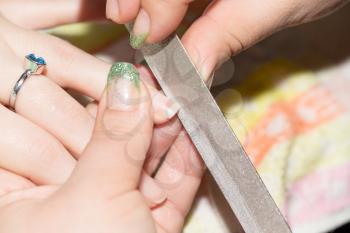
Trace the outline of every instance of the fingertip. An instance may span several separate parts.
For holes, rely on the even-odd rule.
[[[171,99],[165,96],[162,92],[158,91],[153,91],[152,96],[152,103],[154,111],[154,120],[155,124],[161,124],[165,123],[173,118],[177,114],[180,109],[180,105],[178,103]]]
[[[161,3],[156,6],[145,6],[146,11],[149,13],[150,17],[151,25],[149,33],[145,42],[150,44],[159,42],[165,39],[178,28],[186,13],[188,8],[188,4],[181,3],[176,3],[176,4],[171,1],[166,1],[163,3]]]
[[[160,90],[159,84],[158,83],[156,79],[153,75],[150,69],[142,65],[138,65],[137,68],[140,73],[141,78],[144,83],[148,86],[150,86],[158,90]]]
[[[137,188],[142,170],[143,163],[150,144],[153,131],[153,118],[149,94],[146,88],[140,80],[138,71],[131,63],[116,63],[111,68],[109,74],[105,93],[101,99],[99,105],[95,127],[92,137],[83,154],[71,179],[73,183],[80,183],[79,187],[75,185],[74,190],[88,189],[92,195],[104,198],[133,190]],[[97,183],[101,186],[101,190],[96,190]]]
[[[189,5],[189,1],[169,1],[159,0],[157,1],[143,0],[141,10],[138,12],[131,35],[130,39],[130,43],[133,48],[138,49],[142,47],[144,43],[150,44],[159,42],[167,38],[170,34],[174,32],[180,24],[185,15]]]
[[[100,104],[98,118],[102,119],[104,123],[119,124],[121,122],[116,122],[111,119],[106,119],[109,115],[118,116],[132,116],[128,121],[136,123],[142,119],[144,122],[149,121],[152,115],[150,105],[150,94],[140,78],[140,75],[136,67],[129,63],[120,62],[113,64],[110,70],[106,87],[105,96]],[[140,113],[135,115],[136,112]]]
[[[150,70],[143,66],[139,66],[138,69],[140,73],[141,79],[146,86],[151,98],[152,102],[154,118],[154,123],[158,125],[163,124],[167,122],[176,116],[176,115],[180,109],[180,105],[175,101],[167,96],[161,91],[157,89],[158,85]]]
[[[149,35],[151,24],[151,22],[149,14],[143,9],[141,9],[138,14],[133,25],[132,32],[131,30],[130,37],[130,45],[135,49],[139,49],[142,47],[146,40]]]
[[[95,119],[96,119],[98,107],[98,103],[94,101],[90,103],[89,103],[85,108],[88,113]]]
[[[106,14],[107,18],[117,23],[122,24],[128,23],[136,18],[140,8],[140,0],[109,0],[107,1],[106,10]]]
[[[119,14],[120,16],[119,10],[119,6],[118,1],[114,0],[107,0],[106,9],[106,16],[107,18],[113,20],[111,21],[118,22],[119,20]]]
[[[147,174],[148,173],[143,172],[140,183],[139,187],[140,191],[144,196],[145,197],[148,204],[151,208],[156,206],[162,203],[166,200],[167,196],[167,194],[163,188],[151,177]]]
[[[223,35],[222,28],[217,25],[217,23],[211,20],[210,17],[203,16],[194,22],[184,35],[182,41],[193,62],[199,71],[202,78],[205,82],[209,82],[215,70],[225,61],[232,55],[232,49],[231,44],[226,41],[226,37]]]

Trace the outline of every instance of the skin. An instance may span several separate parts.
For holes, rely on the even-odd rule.
[[[178,135],[182,128],[176,118],[169,120],[165,114],[167,100],[154,84],[153,77],[143,68],[139,66],[140,76],[147,84],[147,93],[152,97],[152,107],[145,115],[152,123],[151,130],[147,131],[145,142],[141,149],[147,144],[152,144],[138,156],[150,158],[157,154],[163,154],[170,149],[167,158],[153,178],[147,174],[146,165],[137,167],[133,182],[125,182],[126,179],[109,181],[104,187],[121,187],[126,183],[133,183],[132,188],[125,190],[125,197],[134,196],[122,205],[111,205],[109,191],[107,200],[104,192],[100,192],[101,196],[90,195],[87,191],[76,188],[78,182],[82,184],[107,171],[104,167],[99,171],[86,169],[82,178],[72,178],[84,157],[94,137],[93,129],[99,129],[95,123],[97,116],[97,106],[105,88],[107,75],[111,66],[57,38],[29,30],[95,18],[96,14],[82,14],[80,10],[85,9],[85,1],[59,1],[60,7],[56,8],[57,17],[53,17],[49,12],[57,1],[33,1],[24,13],[18,14],[18,9],[29,1],[0,1],[0,45],[1,54],[0,61],[3,77],[0,81],[0,122],[2,133],[0,140],[0,217],[1,232],[54,232],[53,227],[61,222],[71,223],[67,232],[87,232],[91,230],[95,232],[119,229],[124,224],[116,221],[112,225],[104,224],[107,228],[100,229],[101,223],[91,224],[102,216],[104,220],[119,218],[121,213],[117,211],[131,209],[138,213],[136,206],[140,206],[142,214],[142,222],[130,217],[130,223],[123,226],[151,226],[153,231],[155,226],[160,232],[181,232],[185,217],[190,207],[204,171],[201,161],[187,136],[183,134]],[[43,75],[32,77],[23,85],[17,100],[16,113],[9,111],[6,107],[10,92],[15,82],[23,71],[22,58],[32,51],[46,59],[48,65]],[[63,88],[72,89],[95,100],[85,109],[66,93]],[[101,155],[111,156],[109,152],[104,153],[107,148],[117,146],[101,143],[98,149],[91,150],[95,158],[93,164],[103,161]],[[128,171],[122,174],[110,174],[106,177],[128,177]],[[101,178],[93,185],[95,190],[100,190],[95,188],[105,179]],[[179,176],[177,180],[170,179],[175,170]],[[130,117],[127,122],[120,120],[120,125],[128,125]],[[78,222],[85,216],[87,220],[84,224]],[[172,161],[180,159],[180,167]],[[38,20],[31,20],[39,15],[43,17]],[[72,213],[74,217],[69,217],[63,213]],[[112,152],[122,158],[122,153]],[[103,130],[97,130],[104,138]],[[105,166],[117,163],[110,161]],[[100,109],[106,109],[102,102]],[[77,191],[61,191],[73,189]],[[113,171],[121,170],[114,167]]]
[[[192,59],[206,81],[211,77],[214,71],[228,58],[251,46],[266,37],[279,30],[311,21],[324,16],[343,6],[348,1],[340,0],[296,0],[273,1],[269,0],[260,1],[250,0],[216,0],[211,3],[201,17],[197,19],[187,31],[182,40]],[[51,0],[41,1],[8,0],[0,2],[0,11],[2,15],[21,27],[35,29],[66,23],[103,18],[106,11],[108,18],[118,23],[126,23],[134,21],[142,9],[150,16],[150,29],[147,34],[146,43],[152,43],[162,40],[177,28],[192,1],[188,0],[158,0],[159,4],[153,0],[118,0],[118,10],[114,10],[117,0],[64,0],[59,2]],[[99,78],[106,75],[108,69],[105,64],[98,62],[89,56],[82,56],[80,51],[60,41],[36,36],[38,45],[36,49],[44,57],[51,55],[52,63],[60,64],[64,61],[68,61],[58,67],[65,67],[64,70],[52,67],[46,74],[51,80],[63,87],[75,89],[85,94],[92,96],[94,100],[99,100],[105,83]],[[159,161],[175,140],[182,127],[178,120],[174,119],[165,124],[156,125],[152,143],[145,166],[147,173],[153,173]],[[78,141],[87,141],[87,133],[77,133],[76,151],[81,151],[85,144]],[[27,44],[20,41],[22,37],[8,38],[18,45]],[[96,105],[92,104],[88,106],[88,111],[96,112]],[[30,4],[26,11],[22,12],[16,10],[26,5],[22,4]],[[152,76],[148,72],[146,80],[151,80]],[[41,16],[40,20],[27,20]],[[22,57],[27,54],[23,53],[17,53]],[[52,17],[52,8],[56,17]],[[61,51],[58,57],[56,51]],[[27,52],[27,48],[20,48]],[[92,124],[90,119],[90,133]],[[7,36],[16,35],[12,33]],[[75,62],[74,66],[69,64]],[[71,77],[75,77],[73,82]]]
[[[74,168],[77,160],[87,144],[92,133],[96,114],[90,114],[91,104],[85,109],[62,89],[68,88],[93,98],[98,101],[103,92],[106,81],[107,74],[111,65],[103,62],[59,39],[45,34],[23,29],[0,17],[0,47],[1,51],[0,66],[4,77],[0,81],[0,113],[2,129],[2,139],[0,145],[0,151],[5,152],[0,155],[0,167],[29,179],[35,184],[40,185],[60,184],[66,181]],[[16,104],[16,115],[5,107],[8,103],[10,92],[23,70],[22,64],[23,57],[33,51],[47,59],[48,65],[43,75],[33,76],[26,81],[19,93]],[[153,99],[152,103],[154,108],[154,120],[156,124],[163,124],[169,120],[167,114],[167,98],[156,89],[150,86],[150,92]],[[0,5],[8,6],[16,2],[11,1],[6,5],[3,0]],[[141,75],[141,79],[147,79],[146,75]],[[44,15],[42,21],[47,26]],[[12,16],[11,12],[6,12]],[[31,17],[30,15],[21,17]]]
[[[106,11],[107,17],[117,23],[122,24],[134,22],[133,32],[131,36],[131,45],[135,48],[141,48],[143,43],[153,43],[161,41],[175,31],[183,19],[191,4],[204,5],[205,11],[188,29],[182,38],[183,43],[193,62],[199,71],[204,81],[210,83],[215,72],[226,60],[255,44],[274,33],[281,30],[315,20],[325,16],[340,8],[350,1],[346,0],[285,0],[281,1],[269,0],[222,0],[206,1],[184,0],[107,0]],[[146,170],[151,174],[158,162],[162,157],[166,147],[159,147],[158,151],[150,156],[146,164]],[[179,129],[173,131],[166,129],[160,129],[155,138],[161,139],[177,133]],[[144,26],[148,25],[148,30],[142,30],[140,34],[136,35],[136,24]],[[138,24],[139,14],[143,15],[143,21]],[[145,11],[148,16],[148,20],[144,20]],[[135,40],[135,36],[140,37]]]
[[[186,177],[185,185],[176,185],[174,190],[167,190],[167,200],[158,208],[150,210],[142,199],[136,185],[140,179],[141,169],[130,169],[135,172],[126,189],[122,193],[119,189],[109,188],[100,192],[100,196],[94,192],[96,185],[106,182],[104,187],[115,187],[116,179],[111,183],[104,179],[98,180],[97,175],[103,172],[93,170],[89,166],[94,160],[97,149],[91,149],[91,153],[83,152],[84,163],[80,160],[68,182],[55,188],[43,186],[34,188],[35,197],[30,193],[20,191],[21,195],[13,195],[21,198],[2,209],[0,219],[4,221],[0,226],[4,226],[3,232],[25,232],[20,227],[31,225],[33,232],[54,232],[54,226],[63,222],[71,223],[62,212],[74,213],[71,224],[67,224],[67,232],[91,231],[96,232],[108,232],[111,228],[132,232],[135,221],[146,231],[152,232],[156,229],[160,232],[180,232],[184,217],[187,212],[199,182],[200,172],[191,171]],[[288,27],[311,21],[325,15],[342,6],[346,1],[338,0],[326,1],[328,0],[297,1],[287,0],[278,2],[267,0],[258,3],[254,0],[240,0],[234,1],[218,0],[209,5],[205,12],[190,28],[183,37],[184,44],[203,77],[206,80],[224,60],[277,31]],[[106,76],[107,67],[88,56],[82,56],[81,52],[56,39],[24,31],[10,25],[6,21],[2,21],[3,37],[15,54],[13,61],[22,58],[28,51],[28,37],[32,42],[29,50],[34,49],[51,63],[60,65],[47,71],[46,76],[54,83],[41,84],[42,81],[35,81],[39,87],[44,89],[56,87],[55,93],[60,90],[57,86],[72,88],[99,100],[105,83],[98,81],[102,73]],[[28,7],[24,16],[19,17],[14,10],[26,3],[19,0],[1,1],[0,10],[3,15],[17,24],[29,28],[37,28],[101,17],[100,6],[104,1],[61,1],[58,8],[57,1],[48,1],[44,4],[38,0],[29,4],[41,3],[36,7]],[[191,1],[181,0],[177,1],[169,0],[156,3],[149,0],[119,0],[119,11],[111,11],[112,0],[107,0],[107,16],[119,23],[125,23],[136,19],[141,8],[150,15],[151,28],[147,35],[146,42],[151,43],[162,40],[177,28]],[[88,140],[86,132],[75,138],[64,137],[65,133],[51,126],[59,125],[46,122],[34,115],[38,109],[25,109],[29,104],[19,103],[18,112],[24,118],[44,128],[46,132],[54,135],[76,154],[83,151]],[[160,158],[176,138],[181,128],[175,120],[166,124],[165,129],[160,126],[151,132],[159,140],[159,144],[147,141],[152,146],[145,153],[153,152],[149,158]],[[20,177],[6,173],[7,180],[18,180],[18,190],[36,185],[26,180],[26,176]],[[155,177],[161,181],[162,174],[169,173],[173,160],[180,156],[172,156],[168,154],[164,166]],[[115,221],[121,215],[120,210],[132,210],[137,202],[138,209],[125,217],[125,222]],[[57,17],[50,17],[47,9],[51,8],[55,4]],[[45,24],[41,24],[39,20],[28,20],[38,15],[46,18]],[[190,148],[190,144],[183,144],[169,151],[180,151],[184,148]],[[124,177],[128,174],[111,173],[106,177]],[[103,132],[102,139],[90,141],[94,145],[103,144]],[[19,70],[10,70],[8,77],[15,77]],[[57,100],[52,100],[53,104],[62,102],[63,96],[57,95]],[[11,86],[9,82],[0,86],[8,88],[3,93],[8,93]],[[98,213],[105,222],[96,221],[94,213]],[[164,218],[164,212],[170,213],[172,222]],[[155,166],[146,165],[146,171],[153,172]],[[94,11],[89,10],[87,2],[95,5]],[[79,219],[85,219],[90,225],[80,224]],[[72,58],[82,61],[72,66]],[[84,189],[86,199],[82,197],[80,187]],[[19,218],[23,224],[10,225],[13,221],[18,223]],[[179,136],[172,148],[179,143]],[[114,161],[103,166],[104,170]],[[184,193],[184,195],[171,195],[175,193]],[[76,121],[71,126],[79,126]],[[94,70],[84,69],[93,66]],[[122,181],[117,181],[125,188]],[[26,100],[33,96],[28,94]],[[57,161],[52,158],[47,161]],[[11,200],[8,195],[5,200]],[[127,201],[119,198],[126,197]],[[73,82],[71,76],[76,77]],[[98,129],[98,122],[94,129]],[[25,200],[29,196],[32,200]],[[57,51],[63,54],[57,55]],[[30,85],[26,85],[29,91]],[[119,208],[107,208],[111,206]],[[107,221],[112,217],[113,221]],[[14,62],[8,66],[18,63]],[[17,119],[15,125],[19,124]],[[88,173],[86,167],[90,168]],[[113,172],[119,170],[114,168]]]
[[[83,232],[91,233],[126,232],[139,232],[150,233],[181,232],[185,216],[189,210],[200,181],[200,177],[204,171],[196,151],[185,133],[175,142],[169,152],[166,160],[155,177],[162,185],[167,194],[167,200],[151,209],[147,201],[138,188],[142,174],[144,160],[150,145],[153,131],[153,125],[151,101],[148,90],[144,84],[136,85],[138,81],[120,77],[114,77],[108,85],[99,106],[93,134],[70,178],[62,185],[34,187],[11,192],[0,197],[0,232],[22,233],[27,232],[49,233],[64,232],[68,233]],[[121,87],[126,99],[136,97],[135,93],[140,97],[138,102],[130,108],[124,103],[106,101],[119,93]],[[181,169],[173,164],[175,160],[183,164],[185,169]],[[170,174],[176,170],[177,180]],[[122,85],[119,82],[129,82]]]
[[[71,89],[88,96],[98,102],[105,87],[106,79],[102,78],[107,76],[110,65],[105,63],[57,38],[34,32],[29,30],[56,26],[62,24],[71,23],[89,20],[101,19],[105,17],[105,0],[65,0],[61,1],[49,0],[36,0],[32,1],[16,0],[5,0],[0,2],[0,14],[5,18],[0,18],[2,31],[7,44],[12,46],[7,50],[13,50],[17,56],[16,63],[21,62],[26,53],[35,51],[39,55],[45,57],[49,65],[44,75],[50,80],[44,79],[31,80],[24,86],[29,86],[32,81],[34,87],[25,88],[29,91],[25,94],[25,89],[21,90],[23,103],[17,106],[17,113],[44,128],[62,141],[73,152],[73,156],[77,158],[86,145],[92,132],[93,122],[97,108],[95,102],[90,103],[87,107],[88,116],[81,111],[81,106],[76,107],[76,104],[69,104],[70,100],[62,97],[62,91],[59,87]],[[154,158],[159,160],[174,142],[182,127],[177,119],[168,120],[167,111],[168,101],[160,90],[149,71],[139,66],[141,78],[147,82],[153,100],[154,110],[155,129],[151,147],[148,154],[148,163],[153,163]],[[33,88],[42,89],[48,89],[46,81],[51,85],[50,89],[59,89],[45,92],[43,97],[32,93]],[[9,81],[16,82],[6,79],[6,86],[0,85],[7,88],[4,92],[2,89],[0,93],[8,93],[3,97],[7,104],[9,92],[12,86]],[[14,79],[22,69],[22,65],[18,64],[18,70],[6,75]],[[54,180],[62,182],[69,176],[69,172],[65,172]],[[52,113],[46,111],[49,109],[59,109],[62,114],[51,117]],[[72,165],[66,162],[65,169],[57,168],[57,170],[72,171]],[[3,64],[5,68],[13,66],[11,62],[7,65],[8,58]],[[32,108],[35,101],[39,107],[44,105],[44,109]],[[17,11],[23,7],[27,11]],[[76,134],[70,134],[73,128]],[[44,161],[56,161],[52,158]],[[34,170],[42,170],[40,167]],[[42,103],[45,99],[49,101]],[[149,174],[153,171],[147,170]],[[49,99],[47,93],[50,93]]]
[[[315,20],[328,14],[339,8],[348,2],[347,0],[285,0],[281,1],[267,0],[258,1],[256,0],[216,0],[209,3],[204,13],[192,24],[183,37],[182,40],[192,59],[201,73],[204,79],[207,80],[215,70],[226,60],[232,56],[249,47],[275,32],[286,28]],[[178,27],[193,0],[107,0],[107,17],[118,23],[126,23],[137,19],[141,9],[147,12],[150,22],[149,28],[145,42],[150,43],[158,42],[164,39]],[[118,1],[118,12],[115,6]]]

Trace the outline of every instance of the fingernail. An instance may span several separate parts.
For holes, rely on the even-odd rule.
[[[208,56],[207,54],[194,46],[193,46],[188,49],[188,52],[190,56],[192,61],[197,69],[198,69],[200,76],[209,88],[212,86],[214,75],[215,77],[215,72],[229,57],[225,55]]]
[[[210,74],[208,71],[205,66],[202,66],[200,70],[199,71],[201,77],[203,81],[207,84],[208,84],[211,75]]]
[[[215,73],[214,70],[210,76],[209,74],[209,78],[206,79],[202,77],[205,81],[204,81],[208,88],[210,89],[212,86],[214,79]]]
[[[178,112],[180,108],[180,105],[176,102],[172,100],[169,99],[169,101],[167,101],[166,106],[167,107],[166,111],[168,118],[169,119],[173,118]]]
[[[153,105],[157,112],[161,111],[160,112],[165,115],[166,118],[169,119],[173,118],[178,112],[180,108],[180,106],[178,103],[171,99],[167,97],[163,94],[161,92],[157,92],[153,98]]]
[[[130,35],[130,45],[135,49],[140,49],[143,45],[149,34],[150,28],[150,18],[147,12],[143,9],[141,9],[134,23],[132,32]]]
[[[107,102],[108,108],[116,110],[125,111],[131,111],[137,109],[140,103],[140,78],[139,73],[136,68],[131,64],[122,62],[113,64],[111,68],[108,76],[107,89]]]
[[[162,203],[167,197],[167,195],[165,191],[153,180],[149,180],[148,182],[147,180],[147,185],[145,185],[144,189],[143,194],[150,199],[153,203],[158,204]]]
[[[119,4],[118,0],[109,0],[108,2],[107,0],[106,13],[108,18],[113,20],[117,20],[119,16]]]

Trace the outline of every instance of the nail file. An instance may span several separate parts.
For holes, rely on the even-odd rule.
[[[141,51],[145,59],[166,95],[171,98],[176,100],[181,106],[178,116],[197,149],[237,218],[246,233],[291,233],[290,229],[253,165],[248,157],[239,141],[230,127],[212,95],[201,78],[177,35],[174,35],[161,43],[143,46]]]

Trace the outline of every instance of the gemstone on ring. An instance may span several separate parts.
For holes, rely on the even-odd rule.
[[[25,57],[26,59],[25,69],[29,69],[30,70],[32,74],[40,74],[42,73],[44,69],[47,64],[44,58],[40,57],[36,57],[36,55],[34,54],[30,54]]]

